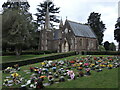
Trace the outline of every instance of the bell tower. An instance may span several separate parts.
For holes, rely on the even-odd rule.
[[[47,6],[46,10],[45,23],[43,31],[42,29],[41,38],[41,50],[45,51],[46,50],[52,50],[53,44],[52,46],[53,38],[53,32],[52,28],[50,24],[50,20],[49,9],[49,3],[52,1],[49,0],[44,1],[48,4],[47,5],[46,8]]]

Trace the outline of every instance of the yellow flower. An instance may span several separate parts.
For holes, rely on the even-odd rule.
[[[45,62],[42,62],[42,65],[45,65]]]
[[[100,67],[103,67],[102,63],[101,65],[100,63]]]
[[[80,64],[77,64],[77,66],[80,66]]]
[[[106,65],[101,65],[104,67],[106,67]]]
[[[12,74],[11,75],[11,76],[16,77],[20,76],[19,75],[18,73],[14,73]]]
[[[95,64],[91,64],[90,67],[95,66]]]
[[[112,64],[110,64],[106,66],[110,67],[114,67],[113,66]]]
[[[73,64],[73,67],[76,67],[77,64]]]

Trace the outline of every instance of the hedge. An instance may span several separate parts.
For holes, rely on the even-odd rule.
[[[82,51],[82,55],[120,55],[120,51]]]
[[[2,65],[2,69],[6,69],[5,68],[14,66],[15,64],[19,64],[17,65],[22,66],[36,63],[41,62],[45,60],[53,60],[62,58],[74,55],[76,55],[76,52],[70,52],[66,53],[62,53],[55,55],[48,56],[39,58],[30,59],[17,62],[13,62],[3,63]]]
[[[44,54],[57,53],[57,51],[22,51],[21,55],[27,55],[31,54],[38,55]],[[2,52],[2,56],[12,55],[16,55],[15,52]]]

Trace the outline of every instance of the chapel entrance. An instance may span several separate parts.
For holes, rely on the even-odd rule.
[[[68,52],[69,50],[69,45],[67,41],[65,41],[62,45],[62,52]]]

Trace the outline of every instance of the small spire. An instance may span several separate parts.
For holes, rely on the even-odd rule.
[[[61,16],[61,18],[59,28],[62,28],[63,26],[63,21]]]

